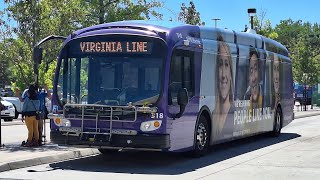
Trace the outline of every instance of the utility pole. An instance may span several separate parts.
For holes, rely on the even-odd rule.
[[[248,11],[248,15],[250,16],[251,20],[251,29],[254,29],[253,24],[253,19],[256,14],[256,9],[254,8],[249,8]]]
[[[222,20],[219,18],[213,18],[212,20],[216,21],[215,22],[215,28],[217,28],[217,21]]]

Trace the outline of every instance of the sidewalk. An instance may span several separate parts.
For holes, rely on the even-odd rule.
[[[294,111],[295,115],[295,119],[307,117],[313,116],[320,115],[320,107],[315,106],[314,105],[312,110],[310,105],[307,106],[307,111],[302,111],[301,110],[301,106],[295,106]],[[303,109],[304,110],[304,106]]]
[[[99,154],[99,152],[97,149],[85,148],[76,148],[64,147],[49,143],[40,147],[21,147],[20,144],[6,144],[4,147],[0,148],[0,172],[17,169],[32,166],[49,163],[52,163],[72,159],[84,157]]]
[[[75,148],[71,147],[59,146],[55,144],[50,143],[49,122],[46,123],[46,129],[47,141],[44,146],[36,147],[21,147],[21,137],[25,137],[27,133],[27,129],[21,121],[11,122],[2,123],[2,143],[6,146],[0,147],[0,172],[22,168],[43,164],[47,163],[51,163],[84,157],[98,154],[100,153],[97,149],[87,148]],[[10,137],[5,135],[11,133]]]
[[[52,163],[62,161],[78,158],[100,154],[97,149],[87,148],[76,148],[59,146],[55,144],[48,142],[43,146],[39,147],[30,147],[32,148],[25,147],[21,147],[19,143],[15,142],[9,143],[6,142],[5,146],[0,149],[0,172],[27,167],[48,163]],[[320,107],[315,107],[311,110],[309,105],[308,111],[301,111],[296,109],[294,110],[295,114],[295,119],[312,116],[320,115]],[[51,139],[48,136],[47,139]],[[49,131],[49,128],[46,130]]]

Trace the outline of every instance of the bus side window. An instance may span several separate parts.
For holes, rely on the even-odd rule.
[[[180,50],[176,50],[172,58],[170,66],[169,84],[168,93],[168,105],[178,105],[177,102],[177,96],[180,89],[185,88],[187,89],[189,98],[190,98],[195,95],[194,94],[194,57],[194,53],[189,51]]]

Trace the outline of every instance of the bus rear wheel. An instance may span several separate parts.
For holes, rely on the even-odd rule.
[[[209,144],[209,134],[210,136],[208,122],[204,116],[200,116],[195,129],[196,130],[195,134],[194,143],[194,149],[192,152],[192,156],[195,157],[200,157],[204,155],[208,152]]]
[[[272,137],[278,137],[280,135],[282,126],[282,112],[280,108],[277,108],[276,113],[275,111],[275,116],[273,128],[273,131],[270,133]]]

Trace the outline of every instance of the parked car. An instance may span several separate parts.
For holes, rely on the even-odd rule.
[[[17,119],[20,113],[21,115],[22,111],[23,102],[20,101],[18,97],[3,97],[1,98],[8,102],[12,103],[15,109],[15,112],[14,119]]]
[[[3,121],[12,121],[15,117],[15,110],[16,112],[14,105],[11,103],[7,101],[2,98],[1,99],[1,104],[3,105],[3,109],[1,111],[1,118],[5,120]]]
[[[0,95],[1,97],[6,96],[6,92],[5,89],[1,88],[0,89]]]
[[[20,113],[21,114],[22,114],[22,110],[23,104],[18,97],[1,97],[5,100],[11,103],[12,103],[15,108],[15,114],[14,118],[17,119]],[[47,113],[51,111],[51,99],[50,101],[47,97],[45,100],[45,105],[47,109],[47,110],[46,114]],[[25,89],[22,94],[22,97],[25,97],[26,95],[26,93],[28,89]],[[47,114],[46,115],[47,117]]]

